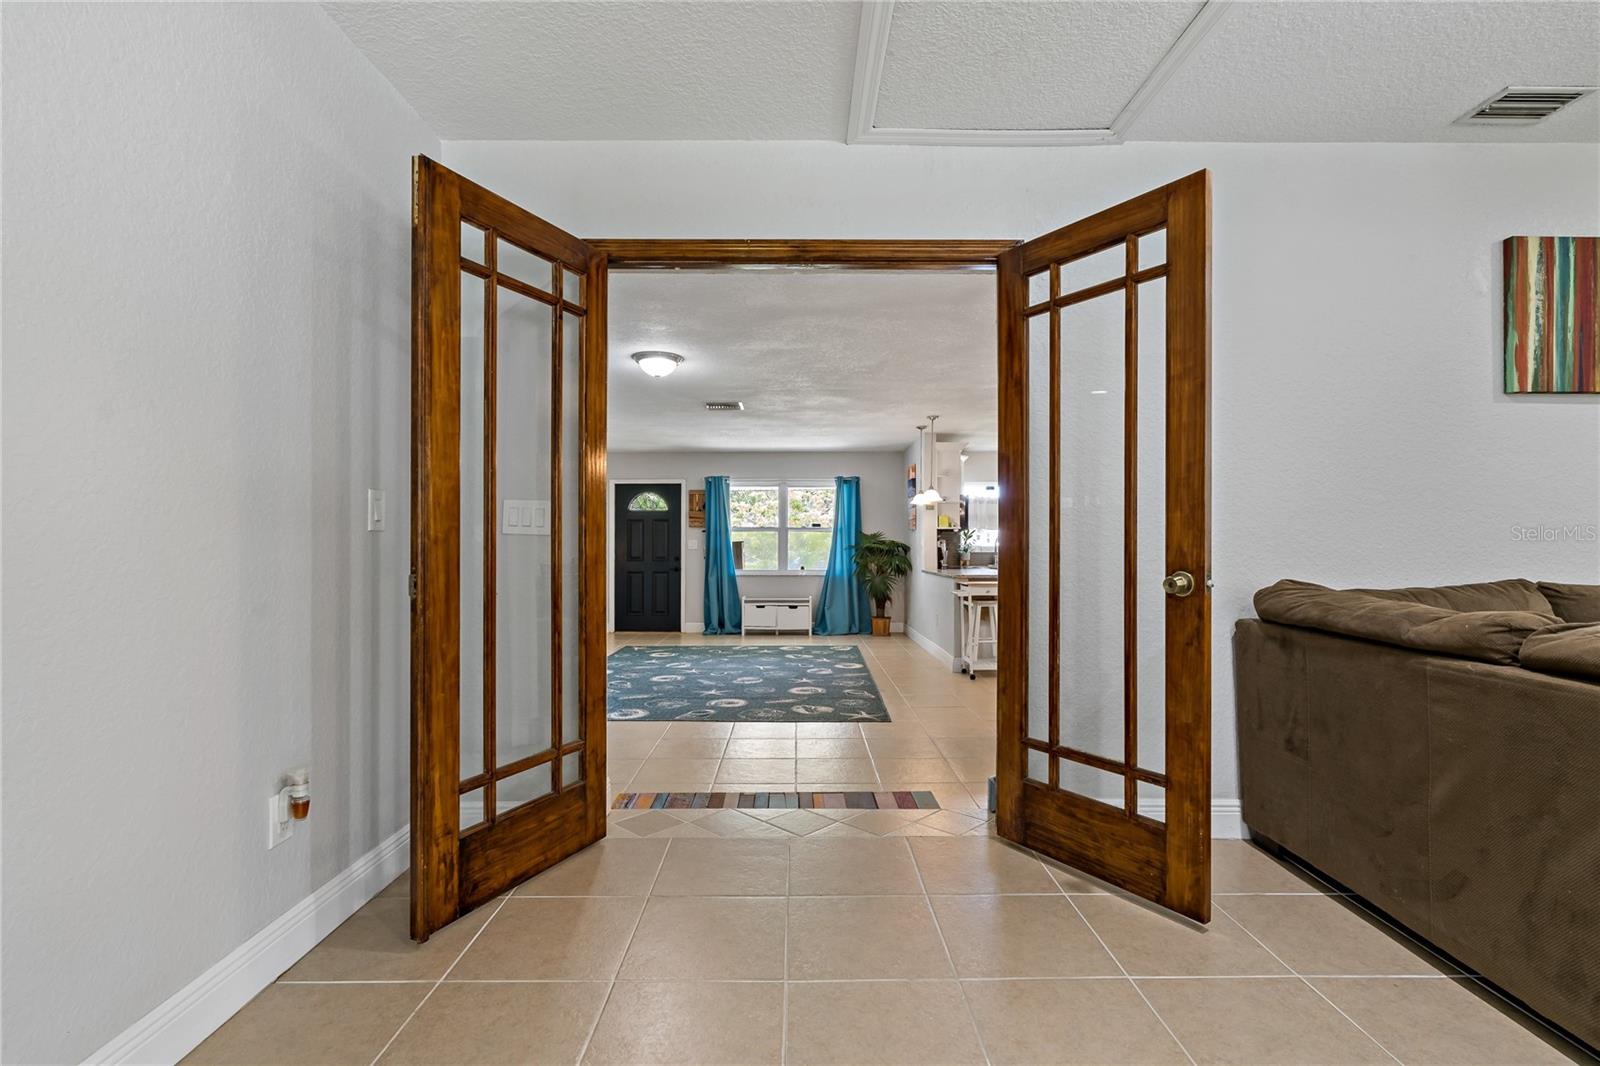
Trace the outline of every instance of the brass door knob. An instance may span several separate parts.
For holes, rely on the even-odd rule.
[[[1162,582],[1162,588],[1167,594],[1179,597],[1185,597],[1191,594],[1195,588],[1195,583],[1192,575],[1184,571],[1178,571],[1164,578]]]

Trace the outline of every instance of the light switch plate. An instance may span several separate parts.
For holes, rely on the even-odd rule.
[[[508,499],[503,502],[501,533],[507,535],[549,535],[549,501]]]
[[[367,493],[367,531],[384,531],[386,527],[386,501],[384,491],[376,489],[369,489]]]

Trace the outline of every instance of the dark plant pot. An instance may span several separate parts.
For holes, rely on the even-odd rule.
[[[885,616],[874,616],[872,620],[872,631],[874,636],[886,636],[891,634],[891,620]]]

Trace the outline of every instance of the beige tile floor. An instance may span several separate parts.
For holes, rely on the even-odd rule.
[[[875,787],[899,759],[943,765],[955,778],[905,783],[946,786],[952,809],[938,812],[782,811],[620,812],[606,840],[522,885],[418,946],[406,939],[405,877],[361,910],[194,1051],[193,1063],[1273,1063],[1542,1063],[1593,1060],[1480,984],[1308,875],[1239,840],[1214,843],[1214,921],[1201,930],[995,838],[956,761],[983,758],[975,744],[946,749],[941,740],[982,738],[983,715],[992,733],[992,681],[954,682],[906,642],[888,639],[867,654],[896,722],[843,735],[751,738],[792,742],[796,753],[751,757],[799,767],[807,759],[866,759],[875,776],[846,783]],[[711,763],[678,787],[704,789],[721,773],[734,732],[710,755],[657,754],[670,729],[630,722],[613,727],[655,736],[633,769],[681,760]],[[855,741],[867,755],[801,755],[801,741]],[[911,754],[881,754],[885,734]]]
[[[938,818],[881,817],[879,811],[843,824],[819,822],[809,816],[787,819],[782,828],[794,832],[803,826],[832,835],[953,835],[983,831],[989,777],[994,773],[996,685],[992,673],[974,680],[948,671],[907,638],[822,638],[792,637],[707,638],[699,635],[618,634],[610,646],[719,643],[858,643],[890,714],[890,723],[698,723],[612,722],[608,731],[608,765],[613,791],[814,791],[925,790],[933,793],[943,810]],[[612,817],[612,828],[638,835],[712,835],[750,829],[743,818],[679,819],[676,825],[628,811]]]

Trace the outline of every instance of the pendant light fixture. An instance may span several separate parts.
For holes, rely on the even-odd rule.
[[[913,505],[922,506],[930,510],[945,501],[941,495],[930,483],[927,488],[914,495],[909,502]],[[931,469],[929,464],[931,451],[922,433],[923,426],[919,425],[919,443],[922,456],[922,464],[924,471]],[[931,438],[935,449],[938,443],[934,424],[939,416],[928,415],[928,434]]]

